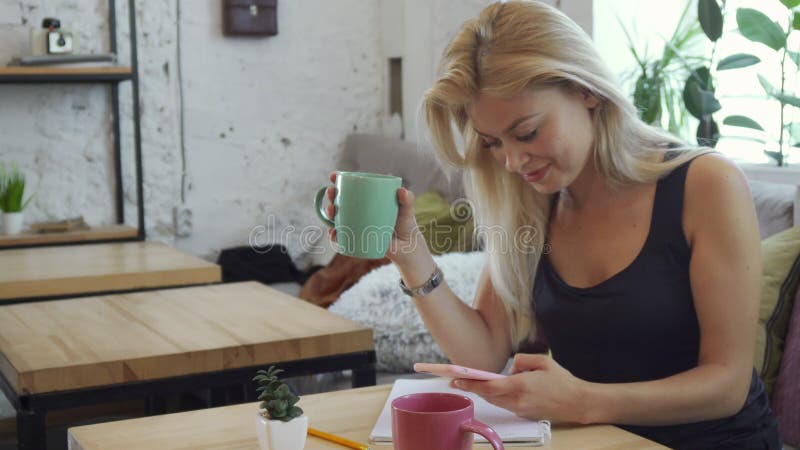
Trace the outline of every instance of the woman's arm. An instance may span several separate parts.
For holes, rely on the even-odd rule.
[[[496,297],[488,272],[488,267],[484,267],[478,283],[474,309],[466,305],[456,296],[445,282],[428,295],[413,300],[426,326],[437,343],[453,363],[483,370],[498,372],[504,368],[511,353],[510,330],[501,301]],[[406,285],[415,286],[424,282],[433,270],[432,258],[429,264],[408,264],[415,269],[413,273],[398,266]]]
[[[443,351],[454,363],[479,369],[498,372],[503,369],[511,352],[510,333],[503,306],[494,294],[488,270],[484,267],[477,289],[474,309],[464,304],[447,285],[446,280],[431,292],[413,300],[426,326]],[[415,195],[403,187],[396,191],[399,209],[392,240],[386,255],[396,265],[406,286],[417,287],[425,283],[434,271],[435,263],[416,222],[414,211]],[[329,185],[327,192],[329,204],[326,211],[329,217],[334,217],[336,212],[334,203],[335,188]],[[331,241],[336,241],[336,231],[331,227],[328,231]],[[329,181],[335,184],[337,175],[336,171],[329,173]]]
[[[609,384],[591,383],[577,379],[551,359],[540,355],[517,355],[514,369],[525,372],[502,380],[487,382],[465,382],[462,386],[485,397],[490,401],[526,417],[585,423],[610,423],[640,425],[659,425],[701,421],[733,415],[742,407],[748,391],[752,370],[761,270],[759,238],[754,208],[746,179],[734,164],[714,154],[700,157],[692,163],[687,175],[684,208],[684,230],[692,250],[690,269],[691,286],[700,329],[700,347],[698,367],[660,380],[632,383]]]

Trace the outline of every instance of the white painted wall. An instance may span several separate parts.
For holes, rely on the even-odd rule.
[[[178,240],[177,247],[202,255],[214,254],[220,248],[246,244],[251,228],[265,222],[268,214],[309,224],[317,224],[311,202],[316,187],[327,182],[327,173],[334,169],[344,137],[353,131],[379,133],[384,109],[384,65],[379,34],[379,7],[378,2],[358,0],[296,0],[279,2],[279,35],[265,39],[222,37],[219,0],[205,0],[201,5],[184,9],[182,17],[183,76],[186,129],[186,153],[189,184],[185,199],[193,212],[194,232],[187,238]]]

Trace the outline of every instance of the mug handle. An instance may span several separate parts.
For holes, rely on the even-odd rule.
[[[323,210],[323,202],[326,190],[327,190],[328,186],[322,186],[317,192],[315,198],[315,209],[317,214],[319,218],[331,228],[335,227],[334,221],[328,217]]]
[[[502,440],[495,430],[483,423],[474,419],[470,419],[459,427],[462,432],[469,432],[478,434],[486,438],[492,446],[494,450],[504,450],[504,446]]]

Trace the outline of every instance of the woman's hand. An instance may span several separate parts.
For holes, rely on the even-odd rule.
[[[548,420],[554,423],[587,423],[582,393],[588,383],[575,377],[547,355],[531,354],[517,354],[514,359],[512,375],[504,379],[489,381],[478,381],[462,379],[451,381],[451,386],[480,395],[490,403],[508,410],[522,417],[534,420]]]
[[[399,206],[398,216],[389,248],[385,256],[395,263],[402,266],[406,262],[413,263],[421,255],[426,255],[428,251],[424,238],[417,225],[414,210],[414,204],[415,198],[412,192],[404,188],[399,188],[396,193]],[[330,203],[326,209],[329,218],[335,217],[336,209],[333,203],[336,193],[335,186],[329,186],[326,192],[326,196]],[[328,230],[331,241],[336,242],[336,230],[332,228]],[[335,185],[337,172],[333,171],[329,176],[330,181]]]

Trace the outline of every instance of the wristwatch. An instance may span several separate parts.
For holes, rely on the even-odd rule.
[[[434,271],[427,281],[420,286],[415,288],[408,288],[402,279],[400,279],[400,287],[405,294],[414,297],[424,296],[430,293],[441,284],[444,279],[443,273],[436,264]]]

